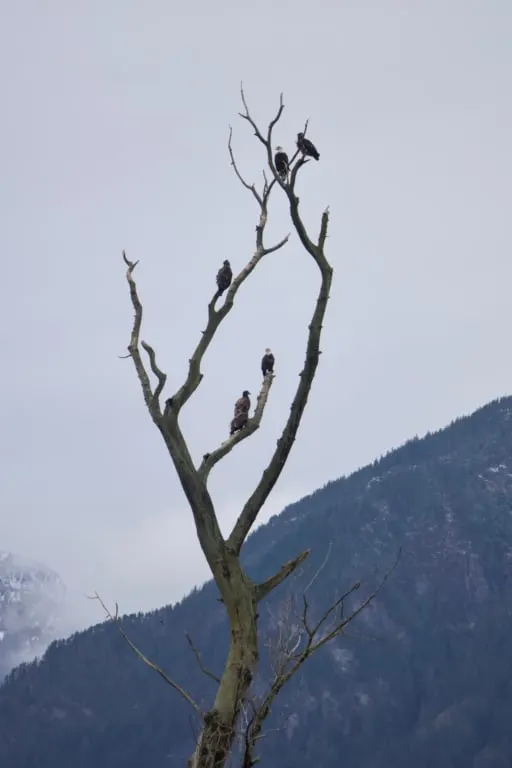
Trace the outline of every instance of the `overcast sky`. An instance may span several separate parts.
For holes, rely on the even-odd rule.
[[[175,600],[208,575],[186,503],[162,441],[145,409],[131,360],[122,360],[133,319],[120,251],[142,260],[136,272],[145,311],[143,337],[153,344],[168,375],[168,395],[183,381],[188,359],[203,327],[217,269],[226,257],[237,272],[252,256],[257,209],[232,172],[226,147],[229,123],[240,168],[251,181],[259,179],[265,159],[247,124],[238,117],[240,79],[255,117],[263,126],[274,114],[283,90],[286,108],[274,140],[293,153],[295,136],[309,117],[309,134],[322,155],[301,173],[299,191],[306,226],[316,235],[322,210],[329,204],[333,215],[327,252],[335,272],[317,379],[292,455],[261,521],[330,480],[352,471],[414,435],[438,428],[511,389],[512,177],[512,4],[507,0],[347,0],[174,3],[162,0],[23,0],[0,0],[0,244],[1,248],[0,547],[47,563],[77,592],[77,614],[91,621],[103,619],[101,609],[79,595],[96,590],[124,611],[152,609]],[[226,531],[263,470],[286,418],[304,356],[307,327],[318,288],[317,269],[294,237],[286,249],[268,257],[239,293],[235,307],[205,359],[203,384],[183,412],[182,424],[196,459],[225,439],[234,402],[245,387],[256,395],[260,381],[259,361],[266,345],[275,351],[277,373],[262,428],[215,469],[210,481],[222,527]],[[277,189],[267,233],[269,243],[291,230],[282,192]]]

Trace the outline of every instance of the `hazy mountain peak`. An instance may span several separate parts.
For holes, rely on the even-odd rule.
[[[66,590],[64,585],[57,573],[44,565],[10,552],[0,551],[0,679],[15,665],[33,658],[43,652],[48,645],[59,633],[59,627]]]

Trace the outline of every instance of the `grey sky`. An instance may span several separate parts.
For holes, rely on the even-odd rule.
[[[253,201],[232,175],[226,145],[229,122],[240,167],[250,180],[258,179],[265,159],[248,126],[237,117],[241,78],[255,118],[263,124],[273,116],[282,89],[287,107],[274,139],[289,150],[306,117],[322,158],[303,169],[299,192],[306,224],[316,233],[322,208],[331,205],[330,259],[336,270],[316,383],[292,456],[262,519],[325,482],[357,468],[416,433],[422,434],[510,390],[511,260],[512,6],[508,0],[403,0],[233,3],[102,0],[0,2],[0,153],[0,238],[2,265],[0,413],[1,491],[0,546],[46,562],[77,592],[99,590],[107,601],[118,600],[123,611],[149,609],[174,600],[207,575],[186,504],[163,444],[145,410],[131,361],[118,359],[128,344],[132,315],[120,252],[142,260],[136,274],[146,313],[143,336],[155,346],[172,390],[182,381],[188,358],[203,328],[216,272],[225,257],[239,270],[252,255],[256,209]],[[260,475],[286,417],[304,355],[305,333],[319,281],[313,265],[294,239],[286,249],[268,258],[238,294],[237,304],[205,360],[203,385],[184,411],[183,425],[196,458],[225,438],[235,399],[245,387],[257,393],[261,352],[270,344],[276,355],[278,372],[262,428],[214,471],[211,484],[222,524],[226,530]],[[273,204],[267,238],[280,238],[291,228],[280,191]],[[99,607],[77,597],[77,613],[90,619],[103,618]]]

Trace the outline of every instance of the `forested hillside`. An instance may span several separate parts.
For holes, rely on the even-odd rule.
[[[401,546],[401,561],[374,603],[348,628],[347,633],[319,652],[284,691],[269,721],[262,765],[272,768],[340,768],[511,768],[512,759],[512,398],[502,398],[435,434],[416,439],[346,479],[340,479],[291,506],[250,537],[245,549],[245,562],[251,576],[267,577],[285,560],[310,547],[313,553],[300,575],[277,590],[259,612],[264,637],[292,589],[297,595],[328,556],[308,595],[316,613],[359,578],[363,583],[352,604],[358,603],[394,561]],[[198,727],[192,709],[134,655],[111,622],[52,644],[41,662],[23,666],[11,673],[0,692],[0,766],[21,768],[131,768],[185,765]],[[186,641],[185,631],[191,635],[210,670],[221,671],[226,648],[226,624],[215,586],[211,582],[172,608],[125,618],[122,625],[136,644],[200,701],[209,702],[216,684],[202,674]],[[264,657],[257,689],[263,685],[268,666]]]

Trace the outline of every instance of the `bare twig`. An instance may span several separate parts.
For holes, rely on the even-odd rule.
[[[216,682],[220,684],[220,678],[210,671],[205,667],[202,661],[201,656],[198,650],[195,646],[189,634],[185,633],[186,638],[188,642],[202,672]]]
[[[261,208],[263,205],[263,200],[257,191],[254,184],[250,184],[246,182],[239,171],[234,155],[232,147],[232,137],[233,131],[230,125],[229,130],[228,148],[231,160],[231,164],[233,168],[236,175],[244,187],[252,193]]]
[[[254,134],[265,147],[267,147],[267,142],[261,133],[258,127],[251,117],[245,97],[243,86],[243,83],[241,83],[240,87],[241,99],[246,113],[239,112],[240,117],[241,117],[249,122],[254,130]],[[281,93],[280,105],[278,113],[272,122],[273,122],[274,126],[280,116],[283,108],[282,97]]]
[[[113,616],[97,592],[92,596],[88,596],[89,599],[99,601],[108,618],[114,622],[119,632],[124,639],[137,656],[149,667],[155,671],[176,691],[190,704],[201,717],[203,717],[203,713],[199,707],[185,690],[170,678],[160,667],[149,660],[135,645],[126,634],[121,625],[119,617],[118,605],[116,602],[116,612]]]
[[[257,405],[253,417],[248,420],[245,427],[231,436],[222,443],[220,447],[210,453],[205,454],[198,471],[201,478],[206,482],[209,474],[215,465],[225,456],[238,444],[249,437],[259,428],[274,377],[273,373],[268,373],[264,380],[259,394],[257,398]]]
[[[324,560],[311,579],[307,585],[304,590],[305,595],[325,567],[329,559],[332,548],[332,542],[329,542],[328,550]]]

